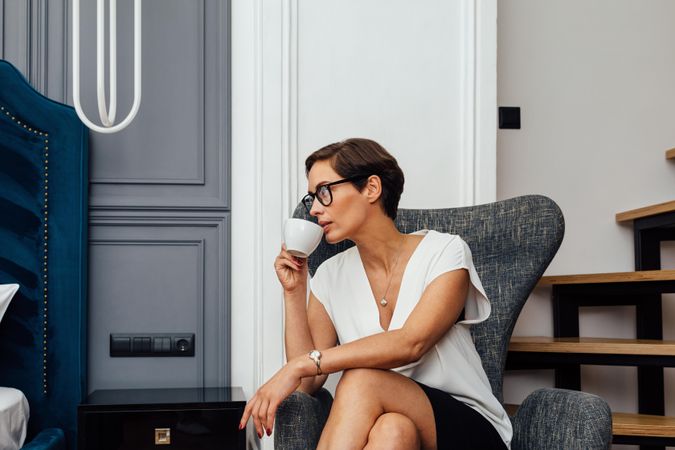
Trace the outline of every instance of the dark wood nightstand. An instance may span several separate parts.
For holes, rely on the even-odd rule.
[[[127,389],[121,390],[99,390],[92,393],[83,404],[78,406],[78,450],[217,450],[245,450],[245,430],[239,431],[238,424],[246,404],[242,389],[238,387],[228,388]]]

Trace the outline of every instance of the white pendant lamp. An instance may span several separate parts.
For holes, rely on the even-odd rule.
[[[109,38],[110,42],[109,63],[110,89],[110,105],[109,110],[106,103],[105,92],[105,38],[104,34],[105,22],[105,0],[97,0],[97,92],[98,108],[101,125],[94,124],[83,112],[80,100],[80,0],[73,0],[72,26],[73,30],[72,48],[73,70],[73,98],[76,111],[83,123],[92,130],[102,133],[114,133],[127,127],[135,117],[140,107],[141,91],[141,0],[134,0],[134,100],[129,114],[120,123],[115,124],[117,101],[116,9],[116,0],[109,0]]]

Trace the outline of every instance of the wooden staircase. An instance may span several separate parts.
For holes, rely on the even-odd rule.
[[[554,337],[511,337],[506,370],[531,369],[554,369],[556,387],[581,390],[580,365],[602,365],[635,366],[638,370],[638,414],[613,412],[613,444],[639,444],[642,450],[654,450],[675,445],[675,417],[665,417],[663,367],[675,367],[675,341],[663,341],[663,333],[661,296],[665,293],[675,293],[675,270],[661,270],[660,242],[675,240],[675,200],[616,214],[617,223],[632,224],[634,232],[635,272],[571,275],[542,277],[538,286],[552,286]],[[579,307],[584,307],[634,305],[636,313],[636,339],[612,339],[579,337]],[[675,160],[675,148],[666,152],[666,159]],[[509,414],[514,413],[518,406],[509,405]]]

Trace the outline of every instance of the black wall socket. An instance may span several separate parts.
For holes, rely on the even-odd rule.
[[[194,333],[116,333],[110,335],[110,357],[186,357],[195,355],[195,337]]]

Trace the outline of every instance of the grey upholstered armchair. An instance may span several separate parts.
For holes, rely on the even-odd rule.
[[[541,196],[524,196],[474,207],[426,210],[399,210],[397,224],[400,231],[411,232],[420,229],[430,229],[460,235],[471,247],[474,263],[492,305],[492,313],[488,320],[472,327],[472,334],[494,393],[499,400],[503,402],[502,381],[509,340],[517,318],[526,300],[559,248],[564,234],[564,219],[558,206],[549,198]],[[557,389],[539,389],[528,396],[512,419],[514,428],[512,449],[607,449],[611,440],[611,412],[606,402],[598,397],[587,393]],[[323,389],[313,396],[295,392],[281,404],[277,412],[275,438],[275,449],[280,450],[315,449],[332,402],[329,392]],[[310,258],[309,268],[312,275],[321,262],[352,244],[345,242],[330,246],[324,240]],[[301,204],[294,213],[296,217],[309,218]]]

